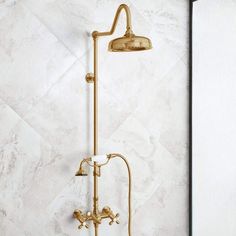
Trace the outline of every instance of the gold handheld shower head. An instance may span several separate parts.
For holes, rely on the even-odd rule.
[[[85,163],[90,166],[93,167],[95,166],[95,164],[88,163],[91,162],[96,163],[96,164],[99,168],[102,166],[106,165],[109,161],[110,160],[109,156],[105,154],[106,155],[95,155],[91,157],[86,158],[81,161],[79,169],[76,173],[75,176],[87,176],[88,174],[84,169],[84,167],[83,169]],[[98,171],[98,175],[100,175],[100,169]]]
[[[75,176],[87,176],[88,175],[86,171],[83,169],[83,165],[86,161],[86,159],[83,159],[80,164],[79,170],[76,172]]]
[[[77,172],[76,172],[75,176],[88,176],[88,175],[82,167],[81,166]]]

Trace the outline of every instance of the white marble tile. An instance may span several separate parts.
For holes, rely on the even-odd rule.
[[[149,96],[145,96],[134,113],[135,115],[147,129],[154,137],[160,136],[160,140],[161,144],[165,146],[175,158],[185,158],[186,154],[187,142],[187,114],[188,95],[187,88],[187,67],[181,59],[166,76],[164,76],[160,82],[155,86],[152,84],[152,80],[148,85]],[[185,112],[182,110],[185,109]]]
[[[19,122],[20,118],[17,113],[16,113],[6,104],[0,99],[0,132],[1,134],[0,139],[0,143],[4,142],[5,139],[8,134],[15,126],[18,122]]]
[[[11,12],[12,7],[16,4],[17,0],[2,0],[0,3],[0,20],[6,16],[9,12],[10,10]]]
[[[138,236],[145,236],[148,231],[150,236],[160,235],[163,236],[175,235],[180,236],[188,236],[188,230],[186,226],[188,221],[187,213],[187,201],[186,188],[183,186],[178,186],[169,180],[172,178],[169,178],[168,181],[159,188],[155,193],[141,208],[139,208],[134,217],[134,222],[138,222],[134,228],[133,233]],[[178,204],[175,203],[178,201]]]
[[[61,153],[64,154],[73,153],[78,151],[84,154],[90,152],[91,154],[92,146],[92,111],[92,95],[93,85],[87,84],[85,80],[85,71],[83,65],[79,62],[74,64],[70,71],[49,91],[47,95],[43,97],[39,103],[34,106],[30,113],[26,115],[24,119],[39,132],[41,136],[45,138],[49,143]],[[101,83],[99,94],[99,137],[106,139],[111,135],[130,114],[132,111],[129,104],[124,105],[123,100],[119,98],[119,95],[113,96],[112,90],[105,88]],[[128,93],[126,96],[129,101],[130,95]],[[110,119],[113,115],[117,119]],[[113,84],[114,88],[118,84]]]
[[[91,140],[90,136],[92,128],[90,122],[92,114],[90,96],[90,88],[86,82],[84,76],[85,76],[84,69],[80,63],[75,63],[67,73],[66,75],[62,77],[46,95],[41,99],[39,103],[34,106],[30,113],[25,116],[25,120],[34,127],[41,136],[56,149],[62,154],[69,155],[79,151],[85,154],[91,146]],[[81,159],[81,156],[77,157]]]
[[[83,65],[78,62],[71,69],[48,93],[31,111],[28,115],[25,116],[25,120],[35,128],[40,135],[62,154],[66,155],[78,152],[81,154],[77,158],[81,158],[86,154],[91,153],[92,147],[92,134],[93,130],[92,113],[92,94],[93,86],[85,82],[85,71]],[[99,86],[100,90],[99,95],[99,104],[100,108],[99,117],[99,136],[103,137],[107,137],[119,126],[120,122],[126,118],[129,113],[124,110],[122,111],[119,102],[107,91],[101,86]],[[117,119],[112,120],[108,118],[115,114]]]
[[[142,0],[132,0],[132,2],[137,9],[147,22],[152,25],[154,29],[158,36],[158,38],[166,42],[180,57],[183,53],[187,51],[188,38],[187,34],[188,30],[188,1],[186,0],[180,1],[176,0],[172,1],[158,0],[159,1],[147,0],[144,5]]]
[[[29,222],[25,221],[24,215],[31,214],[38,214],[34,211],[30,212],[27,207],[28,202],[24,202],[24,197],[27,196],[32,187],[33,186],[37,186],[36,179],[38,172],[43,165],[47,165],[50,161],[49,161],[51,153],[51,147],[45,143],[41,137],[27,124],[23,120],[19,119],[17,124],[13,128],[9,128],[8,132],[5,135],[5,139],[1,143],[0,149],[1,167],[1,178],[0,187],[3,191],[0,197],[0,203],[2,211],[5,212],[4,217],[4,221],[11,222],[5,225],[5,229],[6,235],[10,235],[15,229],[19,234],[19,230],[23,235],[23,231],[27,229],[21,226],[29,224]],[[40,198],[40,195],[34,195],[34,203],[36,205],[35,199]],[[32,218],[30,224],[33,224],[35,218]],[[14,224],[11,230],[11,223]],[[4,115],[9,111],[6,111]]]
[[[106,1],[75,1],[77,0],[66,1],[44,0],[45,1],[21,0],[52,32],[72,53],[78,57],[81,57],[91,47],[91,43],[87,41],[94,30],[102,31],[106,31],[110,30],[114,17],[116,10],[120,4],[124,2],[120,0]],[[124,27],[122,27],[125,21],[124,15],[122,13],[121,20],[118,25],[118,32],[122,32],[122,36],[124,33]],[[136,28],[140,28],[140,25],[137,24]],[[129,5],[131,3],[125,2]]]
[[[92,40],[88,33],[94,30],[109,30],[116,10],[121,1],[117,0],[81,1],[45,0],[40,1],[22,0],[0,2],[0,28],[5,33],[0,36],[1,76],[0,99],[0,157],[2,161],[0,165],[0,190],[5,189],[0,196],[0,235],[11,236],[15,234],[41,236],[58,235],[63,236],[84,235],[93,236],[93,226],[87,231],[78,232],[78,222],[71,218],[74,209],[90,210],[92,206],[92,192],[93,183],[91,170],[89,177],[73,177],[81,158],[91,154],[93,125],[92,118],[92,97],[93,85],[86,83],[84,77],[92,68]],[[187,45],[185,40],[186,15],[187,1],[148,1],[145,5],[140,1],[131,0],[126,4],[130,5],[133,23],[133,29],[136,34],[150,37],[153,43],[153,50],[137,53],[109,53],[106,48],[111,37],[99,39],[99,153],[117,152],[126,155],[131,166],[133,179],[133,233],[138,236],[148,235],[153,236],[187,235],[186,177],[187,143],[186,129],[187,109],[187,78],[185,57]],[[102,168],[102,175],[99,179],[99,200],[100,208],[109,205],[116,212],[120,213],[121,224],[110,227],[107,222],[102,224],[99,231],[101,235],[127,235],[127,171],[121,160],[112,160],[108,165]],[[124,31],[125,16],[122,12],[114,37],[122,35]]]
[[[147,201],[150,197],[157,189],[161,182],[165,179],[166,173],[172,166],[173,174],[177,175],[182,172],[184,177],[184,170],[185,166],[181,166],[183,162],[181,162],[173,157],[171,153],[160,142],[158,135],[152,136],[141,122],[140,122],[133,115],[127,119],[105,144],[110,152],[112,152],[112,148],[108,148],[113,146],[113,151],[123,153],[129,161],[132,168],[134,185],[134,192],[135,198],[134,206],[137,207]],[[110,171],[115,175],[117,180],[120,179],[120,182],[126,181],[123,176],[126,176],[126,169],[120,167],[117,172],[114,170]],[[145,191],[143,191],[143,186],[145,186]],[[119,173],[123,173],[122,177]],[[126,186],[125,182],[122,183]]]
[[[1,66],[0,75],[2,79],[0,81],[0,97],[17,112],[21,115],[23,115],[37,102],[40,97],[44,95],[47,91],[70,66],[74,61],[75,59],[68,51],[45,27],[45,26],[24,7],[19,2],[11,6],[7,13],[0,21],[0,28],[1,32],[0,43],[0,62]]]

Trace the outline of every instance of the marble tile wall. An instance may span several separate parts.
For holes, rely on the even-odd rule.
[[[84,210],[89,210],[91,202],[92,178],[75,177],[74,174],[81,159],[92,153],[92,87],[84,81],[84,75],[92,70],[92,42],[90,34],[93,30],[109,30],[118,5],[123,2],[119,0],[92,0],[88,1],[76,0],[1,0],[0,5],[0,184],[0,236],[54,236],[93,235],[93,229],[78,231],[78,222],[72,219],[73,210],[79,207]],[[136,33],[150,37],[153,43],[153,50],[144,52],[127,54],[109,53],[106,48],[110,38],[99,39],[99,103],[100,107],[99,124],[99,153],[120,152],[127,156],[133,171],[133,235],[138,236],[187,236],[187,220],[188,216],[187,201],[187,95],[188,88],[187,65],[187,48],[188,0],[146,0],[130,0],[125,2],[131,9],[133,20],[133,28]],[[101,235],[127,235],[127,185],[126,170],[120,161],[115,161],[110,166],[103,169],[100,181],[100,206],[110,205],[121,214],[121,224],[110,227],[106,222],[100,228]],[[125,18],[123,13],[115,35],[123,34]]]

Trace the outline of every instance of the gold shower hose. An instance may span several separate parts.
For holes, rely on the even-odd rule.
[[[125,163],[127,167],[128,173],[129,190],[128,191],[128,236],[132,236],[131,231],[131,222],[132,218],[131,211],[131,190],[132,186],[131,171],[128,161],[126,159],[123,155],[116,153],[111,153],[113,154],[109,154],[109,158],[113,158],[118,157],[122,159]]]

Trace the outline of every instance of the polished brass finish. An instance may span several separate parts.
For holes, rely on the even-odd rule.
[[[104,32],[93,31],[93,37],[106,36],[112,35],[115,31],[121,10],[123,9],[125,10],[127,22],[126,23],[126,31],[123,37],[118,38],[113,40],[109,42],[108,50],[114,52],[125,52],[138,51],[147,50],[152,48],[152,45],[151,40],[146,37],[141,36],[137,36],[133,33],[131,23],[131,15],[130,10],[128,6],[124,4],[121,4],[118,9],[115,16],[112,26],[110,31]]]
[[[95,212],[93,208],[93,213],[89,212],[85,213],[82,213],[82,211],[78,209],[74,211],[73,216],[75,218],[80,222],[79,229],[84,228],[82,227],[88,228],[88,222],[92,221],[95,227],[95,234],[98,233],[98,228],[99,224],[101,224],[103,219],[110,218],[109,226],[110,224],[111,226],[114,222],[118,224],[120,223],[118,219],[119,215],[118,213],[114,214],[110,207],[106,206],[100,212],[97,203],[98,205],[98,198],[94,203],[94,207],[97,211]],[[93,160],[90,158],[86,158],[82,160],[80,164],[79,171],[75,173],[82,172],[83,174],[83,165],[86,164],[91,167],[95,169],[95,165],[99,171],[101,167],[107,165],[111,159],[116,158],[121,158],[125,163],[127,167],[128,173],[128,181],[129,185],[128,198],[128,235],[131,236],[131,199],[132,181],[131,170],[128,162],[126,158],[122,155],[117,153],[112,153],[114,154],[108,154],[107,156],[107,160],[106,162],[102,164],[97,164],[95,161],[94,164],[89,163]]]
[[[117,153],[113,153],[113,154],[108,155],[108,159],[117,157],[122,159],[125,163],[128,171],[128,184],[129,188],[128,193],[128,235],[131,236],[131,229],[132,213],[132,207],[131,202],[132,196],[131,198],[132,188],[132,178],[130,166],[126,158],[122,155]]]
[[[80,229],[82,229],[84,227],[89,228],[88,224],[86,223],[87,221],[87,215],[83,215],[82,213],[83,212],[79,210],[75,210],[73,214],[73,217],[79,220],[81,224],[77,227]]]
[[[94,83],[94,74],[92,73],[88,73],[86,76],[86,81],[89,83]]]
[[[94,49],[93,62],[94,72],[86,74],[86,81],[89,83],[93,83],[93,104],[94,108],[93,113],[94,122],[93,133],[94,137],[93,144],[93,154],[96,156],[98,153],[98,70],[97,66],[98,62],[98,38],[102,36],[108,36],[113,34],[116,28],[120,13],[123,9],[126,14],[126,31],[123,37],[115,39],[110,42],[108,47],[109,51],[118,52],[126,52],[146,50],[152,48],[152,45],[150,39],[141,36],[137,36],[133,33],[131,23],[131,16],[129,7],[125,4],[121,4],[117,10],[110,31],[102,32],[95,31],[92,33]],[[92,167],[93,167],[94,184],[93,189],[94,189],[93,196],[93,211],[85,214],[79,210],[75,210],[73,215],[80,223],[79,230],[83,227],[87,228],[89,227],[87,223],[89,221],[93,222],[95,230],[95,236],[98,236],[98,228],[101,223],[102,219],[108,218],[112,219],[109,224],[112,225],[114,222],[119,223],[118,218],[118,214],[115,215],[109,207],[105,207],[99,212],[98,183],[98,179],[101,175],[101,167],[107,164],[112,158],[116,157],[120,157],[126,164],[128,170],[129,178],[129,187],[128,204],[129,212],[128,231],[128,235],[131,236],[131,173],[129,165],[126,159],[122,155],[118,154],[109,154],[107,157],[107,162],[101,165],[95,162],[91,165],[91,159],[89,158],[84,159],[80,164],[79,170],[76,172],[76,176],[86,176],[87,174],[83,168],[83,166],[85,163]]]
[[[76,173],[75,176],[88,176],[88,175],[83,169],[79,169]]]
[[[76,172],[75,176],[87,176],[88,175],[83,168],[83,166],[84,162],[88,161],[85,159],[83,160],[82,161],[80,164],[79,170]]]
[[[110,41],[108,49],[109,51],[118,52],[125,52],[138,51],[147,50],[152,48],[152,45],[150,39],[141,36],[137,36],[133,34],[129,35],[126,35],[120,38],[115,39],[111,41]]]
[[[97,155],[98,149],[98,138],[97,140],[98,134],[98,92],[97,73],[97,37],[93,37],[94,43],[94,155]],[[95,216],[99,216],[98,195],[98,173],[99,171],[96,162],[94,162],[94,169],[93,173],[94,177],[94,188],[93,207],[93,213]],[[98,225],[100,225],[96,222],[94,222],[95,234],[95,236],[98,236]]]
[[[119,215],[118,213],[116,214],[114,214],[110,207],[107,207],[107,206],[103,208],[102,211],[97,213],[97,214],[89,212],[85,213],[81,213],[83,212],[79,210],[75,210],[73,214],[73,217],[77,219],[80,223],[81,224],[77,227],[80,229],[84,228],[82,227],[89,228],[88,222],[90,221],[94,223],[94,225],[98,225],[101,224],[103,219],[110,219],[109,225],[112,225],[114,222],[118,224],[120,223],[118,219]]]
[[[102,211],[103,215],[108,216],[111,220],[109,223],[109,225],[112,225],[114,222],[118,224],[120,223],[118,219],[119,215],[119,213],[118,213],[115,215],[110,208],[111,207],[104,207]]]
[[[121,4],[117,10],[115,17],[113,21],[112,27],[111,27],[110,31],[102,32],[94,31],[92,34],[93,37],[108,36],[113,34],[116,28],[119,17],[120,14],[122,10],[125,10],[126,16],[126,33],[129,34],[134,33],[132,32],[131,21],[131,15],[129,7],[125,4]]]

